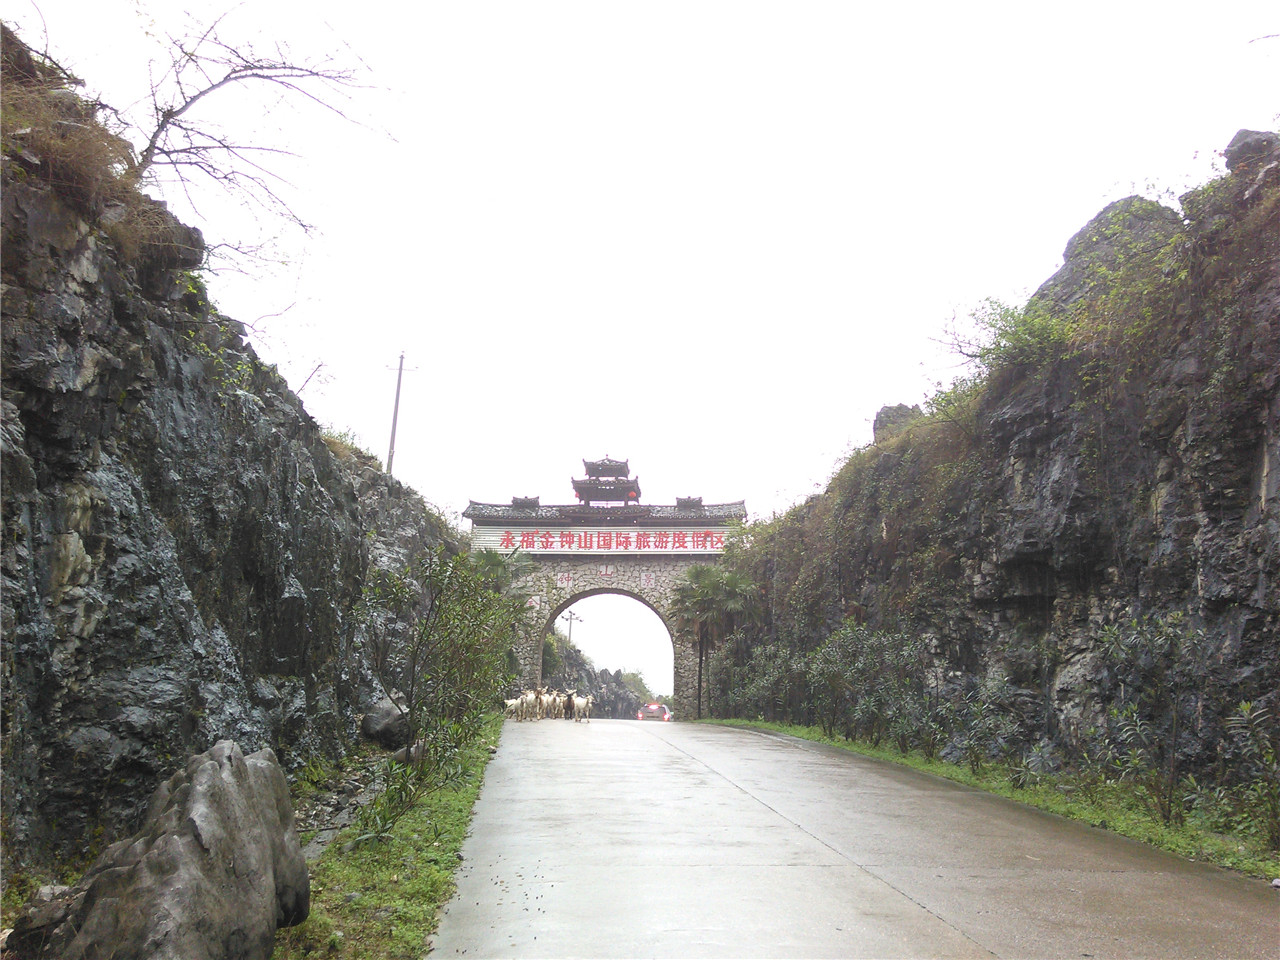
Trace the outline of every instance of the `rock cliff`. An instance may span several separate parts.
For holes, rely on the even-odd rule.
[[[241,325],[214,310],[198,277],[202,239],[154,204],[144,204],[152,231],[132,248],[109,230],[109,210],[41,179],[42,157],[7,146],[2,163],[3,315],[0,452],[3,456],[0,745],[5,858],[75,860],[132,831],[156,782],[220,739],[274,751],[285,765],[341,753],[377,695],[361,652],[366,628],[355,611],[374,569],[401,570],[414,554],[450,542],[450,532],[419,497],[362,457],[329,442],[278,374],[255,356]],[[1069,241],[1062,270],[1043,285],[987,373],[918,409],[900,406],[877,416],[874,444],[850,458],[825,492],[757,531],[738,561],[765,590],[766,623],[758,642],[778,639],[809,650],[846,617],[927,633],[940,667],[976,676],[1002,674],[1041,703],[1046,734],[1092,721],[1106,701],[1096,653],[1099,627],[1133,614],[1186,612],[1209,635],[1217,662],[1240,695],[1274,700],[1280,681],[1280,161],[1274,134],[1244,133],[1226,151],[1231,175],[1183,198],[1180,212],[1135,197],[1110,206]],[[564,683],[592,684],[575,663]]]
[[[1183,197],[1180,211],[1138,197],[1110,204],[1068,242],[1063,265],[1025,307],[999,314],[979,374],[932,399],[926,412],[890,407],[876,419],[876,442],[851,456],[824,492],[770,524],[758,525],[738,562],[764,587],[768,625],[756,644],[782,639],[803,651],[816,646],[845,618],[928,635],[940,676],[1006,676],[1030,703],[1026,714],[1044,736],[1096,723],[1109,697],[1098,656],[1099,630],[1131,616],[1184,614],[1206,634],[1214,665],[1234,695],[1274,702],[1280,682],[1280,205],[1280,152],[1275,135],[1245,131],[1225,151],[1230,174]]]
[[[3,658],[3,796],[6,854],[38,859],[83,852],[129,832],[157,781],[220,738],[275,750],[285,764],[341,752],[371,691],[353,610],[372,565],[401,566],[410,554],[447,540],[447,530],[415,493],[340,446],[337,457],[296,396],[245,342],[242,325],[216,313],[191,269],[202,259],[199,234],[168,219],[171,242],[125,257],[94,218],[7,156],[3,170]]]

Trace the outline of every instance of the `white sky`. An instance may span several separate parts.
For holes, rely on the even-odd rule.
[[[822,488],[845,454],[871,441],[871,419],[883,404],[918,402],[958,372],[938,341],[952,315],[963,317],[985,296],[1020,302],[1058,267],[1065,241],[1108,201],[1137,192],[1181,191],[1208,178],[1237,128],[1276,128],[1280,38],[1280,14],[1274,1],[1017,3],[697,2],[425,2],[414,5],[318,1],[244,4],[227,15],[223,38],[284,37],[297,57],[328,52],[368,67],[365,83],[342,108],[359,124],[254,98],[209,98],[203,118],[300,155],[278,164],[295,210],[321,231],[310,239],[282,235],[283,262],[246,277],[223,271],[208,278],[219,308],[255,328],[254,345],[297,387],[323,362],[301,396],[316,420],[353,433],[385,460],[399,352],[407,355],[393,472],[456,520],[470,499],[506,503],[513,494],[569,503],[583,458],[628,458],[650,504],[690,495],[714,502],[744,499],[752,517],[770,517]],[[134,0],[43,0],[10,0],[5,16],[34,47],[43,45],[115,107],[144,100],[159,33],[182,30],[183,4]],[[577,606],[574,639],[601,666],[641,669],[657,692],[670,691],[671,649],[656,618],[634,601],[596,597]],[[220,198],[200,198],[197,216],[173,193],[171,205],[212,240],[254,237],[256,225]]]

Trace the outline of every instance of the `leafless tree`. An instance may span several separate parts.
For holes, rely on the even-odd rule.
[[[168,64],[151,74],[149,118],[135,124],[136,139],[144,142],[128,171],[140,181],[160,168],[169,168],[193,205],[190,189],[198,179],[219,185],[241,202],[267,210],[308,232],[311,228],[280,195],[279,186],[287,182],[271,167],[270,160],[294,155],[282,146],[251,142],[219,130],[216,125],[201,117],[199,107],[211,96],[236,88],[261,87],[279,95],[280,101],[307,101],[345,120],[350,120],[343,107],[358,82],[359,70],[339,63],[330,54],[317,58],[296,58],[279,42],[265,53],[247,42],[225,41],[219,32],[226,18],[225,13],[209,25],[184,36],[168,35]]]

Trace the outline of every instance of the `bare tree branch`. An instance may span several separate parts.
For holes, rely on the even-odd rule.
[[[162,169],[170,170],[194,211],[197,207],[192,192],[193,178],[218,184],[246,207],[258,207],[310,233],[314,228],[294,212],[277,187],[293,185],[267,164],[270,159],[296,157],[292,150],[225,135],[200,118],[201,108],[209,98],[239,88],[278,92],[280,103],[311,103],[351,123],[340,104],[357,85],[357,70],[337,63],[331,56],[295,59],[285,47],[278,44],[262,55],[249,43],[233,43],[219,35],[227,14],[185,36],[168,35],[169,58],[162,68],[151,72],[149,121],[134,127],[142,144],[127,172],[137,180],[152,179]]]
[[[294,393],[299,396],[311,381],[321,370],[325,365],[324,361],[320,361],[306,378],[301,385]]]
[[[216,37],[217,21],[188,50],[179,39],[170,38],[174,51],[170,67],[152,92],[153,112],[155,123],[133,169],[136,175],[143,175],[158,159],[166,156],[165,140],[176,130],[187,129],[177,122],[205,98],[232,85],[256,82],[273,84],[290,93],[310,101],[347,120],[344,112],[306,87],[305,82],[333,90],[335,86],[353,85],[355,77],[353,70],[328,66],[328,61],[316,66],[289,61],[279,49],[275,58],[261,58],[244,53]],[[184,81],[184,72],[188,70],[196,72],[204,83],[193,89]],[[174,96],[162,98],[160,89],[171,76]],[[216,80],[211,69],[222,75]]]

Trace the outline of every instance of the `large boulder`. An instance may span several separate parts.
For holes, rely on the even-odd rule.
[[[80,960],[110,957],[119,960],[254,960],[271,957],[276,928],[300,923],[309,913],[309,877],[297,836],[286,780],[273,752],[267,748],[245,758],[234,741],[222,741],[196,757],[154,792],[142,829],[131,838],[110,846],[77,884],[55,900],[38,905],[18,920],[6,947],[22,957]]]
[[[1237,132],[1223,152],[1227,167],[1233,173],[1251,165],[1270,158],[1280,143],[1280,135],[1271,131],[1257,131],[1242,129]]]
[[[386,748],[391,749],[407,746],[409,741],[409,728],[407,712],[403,704],[399,704],[390,698],[383,698],[368,712],[361,718],[361,730],[363,735]]]
[[[1063,255],[1064,265],[1036,291],[1031,302],[1052,313],[1067,311],[1086,297],[1102,297],[1123,273],[1126,266],[1138,261],[1147,262],[1182,233],[1181,217],[1176,211],[1142,196],[1131,196],[1108,204],[1068,241]]]

